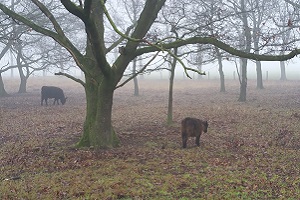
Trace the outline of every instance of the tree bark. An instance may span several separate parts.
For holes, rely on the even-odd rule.
[[[85,87],[87,106],[86,111],[86,119],[85,119],[83,135],[77,145],[78,147],[82,147],[86,146],[98,148],[110,148],[118,146],[119,140],[113,128],[112,123],[112,110],[114,89],[113,84],[108,78],[102,77],[102,81],[98,84],[90,77],[86,76],[86,80]]]

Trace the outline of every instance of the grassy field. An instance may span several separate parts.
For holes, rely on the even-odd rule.
[[[226,93],[219,93],[219,82],[211,80],[179,80],[175,82],[174,97],[174,123],[171,127],[166,125],[167,114],[168,80],[139,80],[140,96],[133,96],[133,84],[129,84],[115,92],[113,112],[113,124],[121,140],[121,147],[106,150],[84,149],[75,149],[74,145],[80,137],[85,116],[85,97],[83,87],[64,78],[32,78],[28,84],[28,94],[16,94],[18,87],[18,80],[5,80],[7,92],[12,93],[10,97],[0,98],[0,199],[149,199],[299,199],[300,191],[300,81],[266,81],[264,90],[256,90],[255,81],[248,81],[247,103],[237,102],[239,91],[238,80],[226,82]],[[187,116],[208,120],[209,125],[207,133],[201,136],[200,147],[195,146],[193,138],[189,140],[187,149],[181,149],[180,121]],[[64,106],[40,106],[40,89],[42,85],[54,85],[63,88],[68,99]]]

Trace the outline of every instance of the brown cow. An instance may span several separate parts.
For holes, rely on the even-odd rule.
[[[207,132],[208,124],[208,123],[209,122],[200,120],[201,119],[186,117],[188,118],[183,119],[181,123],[181,130],[182,136],[183,148],[186,148],[187,145],[187,141],[189,137],[196,137],[196,138],[195,142],[197,146],[200,146],[200,137],[203,131],[205,133]]]

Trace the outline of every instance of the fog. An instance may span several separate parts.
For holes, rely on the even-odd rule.
[[[262,62],[262,66],[263,80],[279,80],[281,75],[280,68],[280,62]],[[285,62],[285,66],[286,74],[288,80],[300,80],[300,65],[295,61],[299,59],[294,59],[289,61]],[[213,63],[202,66],[202,70],[206,72],[207,76],[202,76],[202,78],[207,79],[219,79],[219,74],[218,69],[219,67],[217,63]],[[233,62],[223,61],[223,70],[225,75],[225,79],[237,79],[238,76],[236,71],[236,67]],[[154,72],[148,73],[143,75],[143,78],[148,79],[166,79],[169,77],[169,73],[166,69]],[[248,79],[256,79],[256,67],[254,62],[250,61],[248,63]],[[182,67],[178,63],[176,70],[176,79],[183,79],[187,78],[184,72]],[[78,77],[82,76],[81,72],[78,68],[74,67],[67,72],[72,75]],[[54,73],[59,71],[59,68],[54,68],[47,72],[46,73],[47,76],[54,76]],[[12,76],[12,71],[7,71],[2,74],[5,79],[6,79]],[[189,75],[194,79],[198,78],[198,74],[194,72],[189,72]],[[18,70],[14,69],[13,73],[13,77],[18,77]],[[37,76],[43,76],[43,72],[36,72],[32,75]]]

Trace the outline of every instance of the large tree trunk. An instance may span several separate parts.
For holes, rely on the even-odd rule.
[[[98,148],[109,148],[118,146],[119,140],[113,128],[112,123],[112,108],[113,102],[114,84],[108,78],[103,78],[100,83],[96,83],[93,79],[86,76],[86,82],[85,87],[87,106],[85,123],[84,124],[84,131],[81,139],[77,145],[79,147],[88,146]]]
[[[261,67],[261,63],[260,61],[256,61],[256,65],[257,79],[257,89],[264,89],[263,84],[262,72]]]
[[[8,94],[5,89],[4,87],[4,83],[2,78],[2,74],[0,72],[0,97],[8,96]]]

